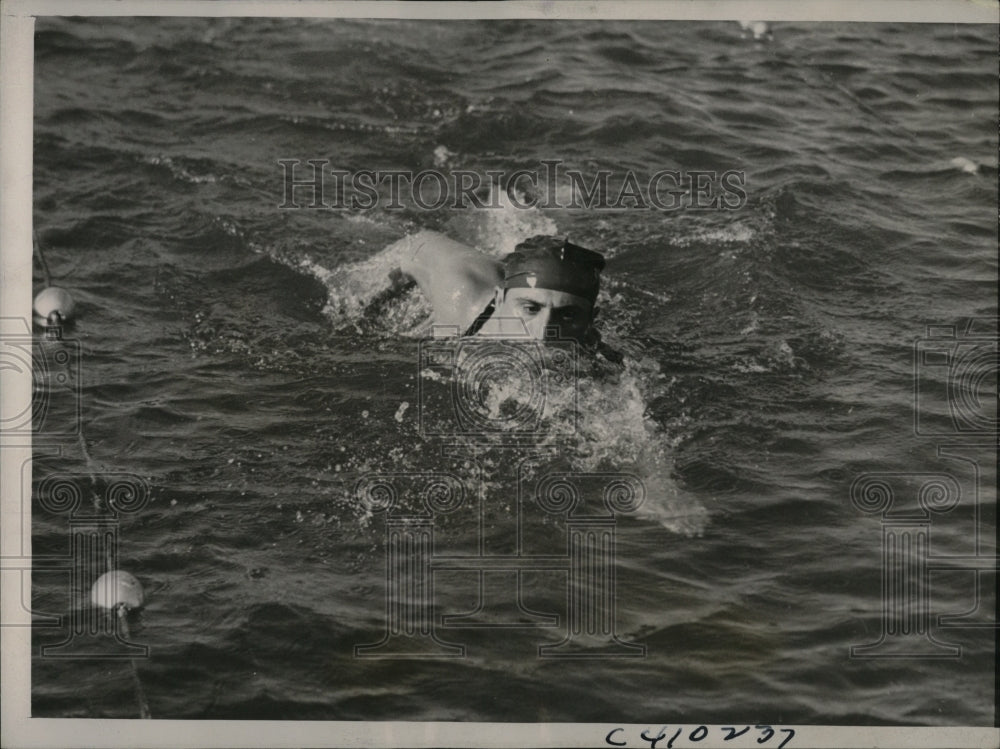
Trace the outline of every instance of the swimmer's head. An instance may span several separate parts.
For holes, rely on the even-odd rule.
[[[531,337],[540,340],[557,327],[560,337],[584,341],[591,333],[601,272],[605,265],[604,257],[598,253],[568,242],[564,236],[542,236],[531,237],[517,245],[514,252],[505,258],[503,287],[497,289],[496,317],[519,318]]]
[[[540,288],[563,292],[586,299],[592,304],[596,301],[599,287],[600,273],[605,265],[604,257],[599,253],[568,242],[565,237],[540,235],[530,238],[518,244],[513,252],[505,258],[504,289],[517,288]]]

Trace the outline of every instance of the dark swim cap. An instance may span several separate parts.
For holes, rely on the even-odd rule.
[[[541,235],[533,237],[518,244],[513,252],[505,258],[505,270],[504,289],[519,287],[548,289],[568,293],[588,299],[593,303],[597,298],[600,274],[605,265],[605,258],[599,253],[568,242],[565,236],[553,236]]]

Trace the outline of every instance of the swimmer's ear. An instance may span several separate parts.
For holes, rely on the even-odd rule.
[[[499,286],[495,287],[494,301],[494,305],[495,309],[499,309],[502,304],[504,297],[504,289]]]

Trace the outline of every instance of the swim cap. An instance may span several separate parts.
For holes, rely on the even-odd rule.
[[[539,235],[517,244],[514,252],[505,258],[504,289],[519,287],[539,288],[565,292],[588,299],[593,303],[597,298],[600,273],[606,264],[602,254],[571,243],[563,236]]]

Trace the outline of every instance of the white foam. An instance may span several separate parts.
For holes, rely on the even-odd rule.
[[[459,238],[496,257],[502,257],[512,252],[518,243],[536,235],[554,235],[560,233],[554,220],[536,207],[521,207],[511,200],[506,191],[494,185],[489,200],[484,200],[486,207],[471,209],[453,217],[450,227]],[[523,194],[515,193],[515,198],[522,206],[528,202]]]
[[[708,513],[698,499],[683,491],[673,479],[673,447],[671,435],[648,415],[648,381],[662,381],[649,371],[656,363],[636,363],[624,371],[598,372],[588,362],[582,362],[578,377],[548,380],[544,398],[538,399],[537,383],[515,375],[519,368],[511,366],[509,379],[492,375],[489,389],[479,403],[481,411],[496,419],[525,408],[540,408],[540,425],[535,436],[538,447],[549,447],[574,470],[584,473],[623,473],[635,475],[644,484],[647,499],[636,515],[662,525],[670,531],[688,536],[701,534],[708,520]],[[523,422],[509,422],[510,429],[520,428]],[[433,379],[447,379],[435,372]],[[503,435],[497,435],[498,444],[503,443]]]

